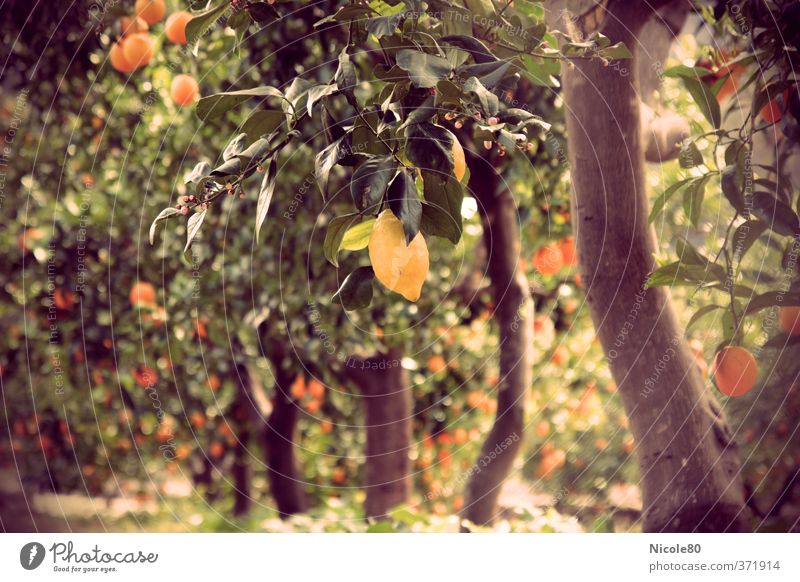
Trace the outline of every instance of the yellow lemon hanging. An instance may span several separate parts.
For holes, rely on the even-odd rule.
[[[376,278],[389,289],[400,294],[410,301],[418,301],[422,287],[429,270],[429,255],[425,240],[421,233],[417,234],[408,246],[406,245],[404,232],[402,224],[390,210],[384,210],[378,217],[373,228],[368,248],[370,259]]]

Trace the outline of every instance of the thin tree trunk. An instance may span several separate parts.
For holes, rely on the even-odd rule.
[[[294,514],[304,512],[307,508],[307,501],[295,454],[295,442],[297,435],[298,406],[292,400],[288,393],[293,378],[276,367],[276,381],[275,394],[272,401],[272,412],[267,420],[264,432],[267,472],[270,489],[280,515],[284,519]]]
[[[479,157],[480,168],[474,163],[469,185],[478,200],[483,226],[483,236],[487,254],[487,268],[490,279],[495,308],[494,317],[499,329],[499,368],[500,376],[496,417],[492,428],[482,446],[479,458],[473,466],[466,488],[463,518],[479,525],[491,524],[497,513],[497,504],[503,483],[510,473],[522,443],[525,394],[531,383],[531,359],[533,307],[528,283],[518,266],[520,254],[520,236],[517,210],[513,196],[506,188],[499,188],[500,177],[486,159]]]
[[[565,66],[562,78],[573,189],[573,223],[577,238],[577,248],[591,314],[625,407],[636,443],[644,502],[644,530],[649,531],[741,531],[747,529],[738,457],[727,427],[690,354],[666,288],[643,289],[648,276],[654,267],[655,236],[647,221],[648,212],[635,63],[621,61],[631,74],[623,75],[613,67],[605,67],[598,59]],[[610,0],[601,31],[614,42],[622,41],[636,53],[638,32],[660,2],[642,3]],[[668,363],[657,370],[660,361]]]
[[[383,519],[391,509],[406,502],[411,491],[410,472],[411,466],[409,457],[412,413],[411,392],[407,375],[401,365],[402,351],[394,347],[385,354],[378,354],[367,359],[351,358],[346,363],[344,372],[359,387],[364,399],[365,409],[366,443],[365,478],[364,488],[366,492],[365,513],[367,518]]]
[[[245,365],[237,365],[238,375],[237,381],[243,384],[236,396],[236,401],[233,408],[233,419],[237,428],[236,435],[237,441],[234,451],[234,460],[232,468],[232,475],[234,483],[234,503],[233,512],[237,517],[249,513],[251,502],[250,477],[250,468],[248,460],[248,452],[247,448],[250,436],[249,410],[251,405],[248,396],[252,393],[251,378],[249,371]]]

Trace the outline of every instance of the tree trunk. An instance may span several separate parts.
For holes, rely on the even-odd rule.
[[[597,60],[579,61],[563,68],[563,83],[573,195],[573,224],[577,237],[578,255],[591,314],[629,418],[639,462],[644,503],[644,530],[649,531],[690,532],[742,531],[747,528],[737,451],[719,410],[689,352],[666,288],[644,289],[645,281],[654,267],[655,236],[647,221],[648,212],[635,62],[620,62],[630,73],[625,75]],[[659,2],[644,3],[610,0],[601,31],[614,42],[622,41],[635,53],[639,43],[636,36]]]
[[[293,378],[275,366],[276,379],[275,394],[272,401],[272,411],[267,420],[264,432],[264,440],[266,456],[267,474],[271,492],[281,518],[285,519],[294,514],[304,512],[307,508],[307,502],[295,454],[295,442],[297,431],[298,406],[291,398],[288,392]]]
[[[503,483],[511,471],[522,442],[525,395],[531,384],[531,359],[533,307],[528,284],[522,272],[517,268],[520,255],[520,236],[517,210],[513,196],[506,188],[499,188],[500,176],[485,158],[478,158],[479,165],[473,164],[470,181],[470,186],[478,200],[483,226],[483,236],[487,254],[487,269],[490,278],[495,308],[494,317],[499,329],[500,376],[496,418],[493,426],[482,446],[479,459],[472,468],[465,492],[464,518],[478,525],[490,524],[496,516],[498,500]]]
[[[241,389],[237,391],[235,403],[233,409],[233,419],[237,428],[236,435],[237,441],[234,450],[234,460],[232,468],[232,473],[234,489],[234,501],[233,512],[237,517],[249,513],[251,503],[249,454],[247,448],[250,436],[249,410],[251,405],[247,395],[252,394],[251,377],[249,371],[244,364],[237,365],[238,376],[235,380],[242,384]]]
[[[406,502],[411,491],[409,454],[411,435],[412,401],[407,374],[401,365],[402,351],[393,347],[387,354],[378,354],[369,358],[350,358],[345,365],[345,374],[359,387],[364,399],[365,409],[366,441],[365,480],[364,485],[366,493],[365,512],[367,518],[384,519],[391,509]]]

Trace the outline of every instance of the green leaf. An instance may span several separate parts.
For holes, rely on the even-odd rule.
[[[794,212],[791,207],[778,200],[772,194],[765,192],[755,192],[752,197],[752,213],[762,220],[776,233],[786,236],[797,236],[800,232],[800,224],[797,216]]]
[[[396,59],[397,65],[408,73],[412,82],[416,87],[423,88],[431,88],[436,86],[437,82],[449,76],[452,71],[450,63],[445,59],[438,56],[411,49],[403,49],[398,52]]]
[[[372,267],[359,267],[347,276],[343,282],[340,288],[331,300],[341,302],[345,310],[353,310],[362,309],[368,307],[372,301],[374,273]]]
[[[372,524],[367,528],[366,533],[396,533],[396,530],[390,521],[379,521]]]
[[[697,179],[695,178],[687,178],[671,185],[663,192],[658,197],[655,201],[648,220],[649,222],[653,222],[654,220],[664,207],[671,196],[683,187]]]
[[[381,16],[370,18],[366,24],[366,30],[375,36],[375,38],[379,39],[385,36],[392,36],[400,26],[403,19],[405,19],[406,11],[403,11],[385,16]]]
[[[369,218],[349,228],[345,234],[341,243],[341,249],[352,251],[362,250],[368,246],[371,236],[373,227],[376,221],[376,218]]]
[[[320,84],[308,88],[307,95],[306,107],[309,117],[313,117],[313,107],[320,99],[337,91],[337,87],[335,85],[327,84]]]
[[[334,78],[338,91],[345,95],[347,100],[350,105],[356,108],[358,105],[354,93],[354,89],[357,83],[357,78],[355,66],[352,63],[346,48],[339,54],[339,64],[336,72]]]
[[[397,164],[393,156],[382,156],[380,157],[371,157],[357,168],[353,174],[350,185],[352,198],[357,208],[362,211],[366,211],[378,205],[382,202],[390,181],[395,174]]]
[[[449,174],[453,172],[454,162],[452,150],[454,142],[456,138],[450,131],[443,127],[426,122],[410,125],[406,130],[405,154],[416,167],[426,170]]]
[[[328,261],[338,268],[338,254],[343,242],[346,232],[355,224],[362,219],[359,214],[348,214],[343,216],[337,217],[331,220],[326,231],[326,235],[323,245],[323,254]]]
[[[256,225],[255,229],[256,237],[256,241],[258,244],[260,230],[266,218],[274,191],[276,184],[277,165],[276,161],[273,157],[269,162],[260,187],[256,213]]]
[[[702,307],[698,311],[693,314],[688,323],[686,327],[687,332],[695,325],[704,317],[712,312],[721,309],[725,309],[721,306],[716,304],[711,304]]]
[[[185,26],[186,44],[187,47],[191,47],[194,53],[196,50],[196,46],[201,37],[208,31],[215,21],[224,15],[230,7],[230,2],[225,0],[214,6],[212,6],[198,13],[192,13],[192,17]]]
[[[744,311],[744,315],[750,315],[764,309],[772,307],[791,306],[800,306],[800,293],[783,291],[769,291],[754,297],[750,300]]]
[[[694,181],[684,192],[684,210],[693,227],[697,228],[700,220],[705,193],[705,185],[711,175],[707,174]]]
[[[222,156],[224,161],[227,161],[234,157],[243,151],[247,137],[247,133],[240,133],[239,135],[229,142],[224,151]]]
[[[704,163],[702,154],[695,142],[688,141],[681,145],[679,156],[679,166],[682,168],[687,169],[702,165]]]
[[[551,62],[548,62],[543,59],[537,59],[529,55],[523,55],[522,58],[529,79],[536,85],[549,88],[557,88],[561,86],[557,76],[560,70],[560,66],[556,63],[555,68]]]
[[[737,227],[732,240],[732,245],[734,257],[737,257],[740,262],[743,257],[756,241],[768,228],[766,224],[759,220],[748,220]]]
[[[712,92],[702,81],[691,78],[683,77],[682,80],[685,86],[705,117],[715,129],[719,129],[721,122],[721,114],[719,104],[715,96]]]
[[[283,111],[277,110],[259,110],[252,113],[247,119],[242,127],[242,131],[251,136],[258,137],[268,135],[275,131],[286,119],[286,115]]]
[[[349,134],[345,134],[325,148],[315,157],[315,176],[324,197],[326,197],[330,171],[337,163],[347,155],[347,141]]]
[[[473,58],[476,63],[485,63],[499,60],[488,48],[485,44],[476,38],[464,35],[450,35],[439,38],[440,42],[455,46],[469,53]]]
[[[490,116],[496,115],[499,111],[499,98],[495,94],[491,92],[475,77],[470,77],[464,84],[464,92],[474,94],[478,99],[485,113]]]
[[[493,89],[502,81],[512,64],[512,61],[494,61],[494,62],[466,65],[459,68],[457,72],[460,77],[465,78],[474,77],[479,78],[482,84],[488,89]]]
[[[214,94],[201,98],[197,104],[196,113],[200,119],[206,121],[220,117],[230,110],[242,104],[251,98],[256,97],[267,98],[272,97],[285,99],[284,94],[279,90],[270,86],[262,86],[254,88],[236,91]]]
[[[156,229],[158,223],[180,214],[180,210],[174,207],[169,207],[162,210],[154,220],[150,226],[149,235],[149,240],[151,245],[154,244]]]
[[[419,231],[422,213],[422,204],[417,192],[415,181],[415,169],[403,168],[398,172],[388,188],[388,200],[391,211],[400,220],[403,225],[407,246],[411,242]]]
[[[461,210],[463,198],[463,190],[455,177],[424,171],[422,175],[425,203],[422,210],[421,229],[426,235],[443,237],[455,244],[459,242],[463,229]]]
[[[201,161],[195,165],[191,172],[187,173],[184,179],[184,184],[196,183],[209,175],[211,169],[209,162]]]
[[[707,268],[702,266],[689,264],[678,261],[668,264],[657,269],[652,272],[646,284],[646,288],[650,288],[658,286],[675,285],[695,285],[707,283],[711,280],[724,281],[724,269],[720,274],[721,266],[719,269]]]
[[[633,59],[633,55],[623,42],[619,42],[615,44],[597,51],[598,56],[611,60]]]
[[[740,187],[740,183],[739,174],[736,162],[723,169],[721,176],[721,186],[723,194],[734,209],[741,215],[747,215],[747,211],[744,196]]]
[[[684,65],[678,65],[668,69],[663,72],[663,76],[669,78],[687,78],[694,79],[712,74],[712,71],[703,67],[691,67]]]
[[[696,250],[692,244],[685,237],[678,236],[676,239],[676,250],[680,261],[684,263],[702,266],[706,266],[709,262],[707,258],[703,256],[700,252]]]
[[[207,212],[204,210],[191,215],[187,223],[187,241],[183,252],[186,253],[199,232]]]

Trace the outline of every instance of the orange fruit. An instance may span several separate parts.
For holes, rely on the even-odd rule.
[[[562,254],[563,265],[570,267],[575,266],[577,263],[576,249],[575,244],[574,237],[568,236],[561,239],[558,243],[559,249]]]
[[[195,428],[202,428],[205,424],[205,415],[198,411],[194,411],[190,417],[190,421],[191,425]]]
[[[333,425],[331,421],[327,420],[323,420],[320,425],[321,430],[324,434],[328,434],[332,433],[333,429]]]
[[[217,458],[221,457],[225,453],[225,449],[223,444],[219,442],[213,442],[209,448],[209,452],[211,456]]]
[[[452,151],[454,163],[453,174],[460,183],[466,174],[466,166],[465,153],[463,148],[458,140],[454,135],[453,140]]]
[[[191,19],[192,15],[185,11],[176,11],[167,18],[165,25],[165,32],[168,39],[174,43],[183,45],[187,42],[185,29],[187,24]]]
[[[166,13],[166,5],[164,0],[137,0],[135,4],[135,11],[136,15],[144,20],[148,24],[152,25],[162,20]]]
[[[446,370],[447,366],[445,359],[440,355],[435,355],[430,357],[427,363],[427,366],[430,371],[435,374]]]
[[[124,37],[131,34],[148,32],[149,28],[147,22],[142,18],[134,16],[125,16],[120,19],[120,25],[121,35]]]
[[[334,484],[339,485],[343,485],[346,481],[346,476],[347,478],[346,471],[341,467],[336,467],[332,473],[331,479]]]
[[[749,392],[755,385],[758,373],[757,364],[751,352],[745,348],[736,346],[723,347],[716,355],[712,365],[712,373],[717,387],[723,394],[733,397],[740,397]]]
[[[314,414],[318,413],[321,407],[321,402],[318,400],[310,400],[305,406],[305,410],[310,414]]]
[[[483,397],[481,393],[477,391],[470,391],[467,396],[467,405],[471,408],[478,408],[481,404],[483,400]]]
[[[773,99],[761,109],[759,116],[766,122],[770,124],[778,123],[782,119],[783,109],[777,99]],[[788,103],[789,93],[789,89],[786,89],[783,93],[783,102],[784,104]]]
[[[154,42],[151,36],[147,33],[136,33],[127,36],[122,44],[124,58],[129,64],[135,68],[139,68],[148,64],[154,55]]]
[[[124,54],[124,40],[113,44],[110,50],[109,56],[112,67],[119,72],[124,73],[129,73],[135,70],[136,67],[128,61]]]
[[[551,357],[551,362],[557,366],[563,366],[567,361],[569,357],[568,353],[565,347],[560,345],[556,347]]]
[[[133,374],[135,382],[141,387],[146,388],[152,386],[157,382],[158,378],[157,374],[154,369],[143,365],[136,368]]]
[[[556,243],[552,243],[544,246],[537,250],[533,258],[533,267],[543,275],[554,275],[560,271],[564,264],[564,258],[560,246]]]
[[[60,310],[67,311],[71,309],[75,302],[75,295],[70,291],[59,288],[55,290],[53,298],[54,305]]]
[[[325,389],[323,384],[316,379],[312,379],[307,385],[307,389],[312,398],[318,400],[322,400],[325,393]]]
[[[305,377],[302,375],[298,375],[295,379],[289,390],[291,397],[297,400],[301,400],[305,396],[306,390],[306,386]]]
[[[543,438],[547,437],[550,432],[550,425],[548,421],[542,420],[536,425],[535,429],[535,433],[539,438]]]
[[[171,84],[170,93],[173,100],[180,106],[189,105],[195,101],[199,94],[199,86],[196,80],[191,75],[181,74],[175,77]]]
[[[146,306],[155,306],[156,302],[156,292],[154,286],[147,282],[137,282],[132,288],[129,295],[130,302],[133,306],[137,306],[141,305]]]
[[[781,329],[788,334],[793,335],[800,335],[800,306],[790,306],[788,307],[781,307],[779,310],[779,321]]]
[[[453,433],[453,439],[456,445],[463,445],[469,440],[469,436],[467,431],[463,428],[456,428]]]

